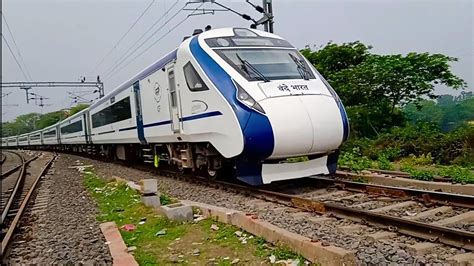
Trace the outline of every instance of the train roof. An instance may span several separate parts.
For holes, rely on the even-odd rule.
[[[176,49],[166,55],[162,58],[149,66],[125,82],[120,85],[111,92],[106,95],[91,105],[88,109],[90,110],[96,107],[107,100],[128,88],[134,83],[138,80],[140,80],[154,72],[161,69],[167,64],[172,61],[176,59],[177,55],[177,49]]]

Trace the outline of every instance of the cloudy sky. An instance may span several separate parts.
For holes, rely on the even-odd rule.
[[[185,35],[189,35],[194,28],[203,28],[210,23],[213,27],[248,26],[248,22],[228,12],[219,12],[214,15],[192,16],[184,20],[191,11],[179,11],[187,0],[130,0],[126,1],[70,0],[2,0],[2,9],[24,61],[25,72],[29,73],[33,81],[78,81],[82,75],[93,81],[98,74],[103,78],[107,92],[176,47]],[[459,62],[453,64],[453,71],[468,82],[469,90],[474,90],[473,57],[474,37],[473,28],[473,0],[446,0],[442,1],[406,0],[274,0],[275,33],[285,38],[298,48],[302,48],[306,45],[318,46],[331,40],[338,43],[358,40],[374,46],[374,52],[382,54],[403,54],[414,51],[419,52],[441,53],[459,58]],[[33,104],[26,104],[24,91],[17,89],[3,89],[2,94],[11,93],[3,99],[2,113],[3,121],[11,120],[18,115],[33,112],[47,112],[73,106],[69,91],[81,95],[88,89],[57,88],[35,89],[33,92],[49,98],[43,108]],[[24,77],[2,39],[2,81],[25,81]],[[218,2],[255,17],[260,17],[244,0],[218,0]],[[120,65],[116,63],[130,49],[157,20],[156,26],[138,43],[148,40]],[[114,50],[114,45],[152,2],[151,6],[135,26]],[[2,33],[16,54],[16,48],[3,20]],[[438,88],[437,93],[456,93],[446,88]],[[187,7],[193,9],[199,5],[193,4]],[[261,0],[252,1],[261,5]],[[84,98],[93,99],[93,94]],[[21,64],[20,55],[15,54]],[[103,63],[98,65],[107,53]],[[203,7],[211,7],[210,3]]]

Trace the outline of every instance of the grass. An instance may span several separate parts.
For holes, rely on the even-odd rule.
[[[84,176],[84,184],[98,205],[99,213],[97,218],[100,222],[115,221],[119,228],[126,224],[132,224],[136,226],[136,230],[130,231],[120,230],[125,243],[128,247],[135,246],[134,257],[140,265],[168,265],[173,261],[182,265],[194,264],[203,265],[213,261],[219,265],[231,265],[232,260],[239,258],[241,264],[269,264],[268,256],[274,255],[277,260],[299,259],[301,266],[305,259],[286,248],[273,246],[261,238],[253,236],[234,226],[223,224],[209,219],[205,219],[197,223],[176,223],[156,214],[154,210],[145,206],[141,202],[139,194],[124,183],[114,182],[107,182],[96,175],[91,171],[85,171]],[[163,204],[176,201],[163,193],[160,200]],[[166,230],[166,234],[157,236],[157,231]],[[216,225],[220,228],[216,230],[211,229],[211,225]],[[192,254],[195,249],[199,250],[199,256]],[[236,231],[242,232],[241,236],[236,235]],[[242,243],[243,239],[248,243]]]

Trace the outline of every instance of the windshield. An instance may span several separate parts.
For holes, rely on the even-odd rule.
[[[314,79],[314,74],[298,52],[292,49],[278,49],[260,48],[246,49],[240,48],[238,49],[215,49],[215,52],[221,56],[225,60],[242,75],[249,80],[262,80],[262,75],[270,80],[289,79],[303,79],[301,68],[303,65],[307,70],[307,78]],[[248,71],[248,67],[249,65],[258,71]],[[300,65],[295,62],[295,58],[301,60],[302,64]]]

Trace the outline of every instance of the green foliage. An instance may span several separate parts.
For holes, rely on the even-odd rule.
[[[387,170],[392,170],[393,168],[392,164],[389,159],[387,155],[382,153],[382,154],[379,155],[377,161],[377,167],[378,169]]]
[[[173,203],[177,202],[175,201],[177,200],[172,199],[170,196],[165,193],[161,193],[160,196],[160,201],[161,205],[167,205]]]
[[[71,116],[83,110],[84,109],[88,108],[90,106],[87,104],[77,104],[77,105],[71,108],[69,112],[69,115],[67,116]]]
[[[62,111],[55,111],[57,112],[53,112],[42,115],[41,116],[36,123],[36,127],[39,129],[40,129],[53,125],[62,120],[65,118],[66,118],[66,114]]]
[[[355,177],[357,178],[353,179],[354,182],[363,183],[369,183],[369,182],[368,178],[362,177]]]
[[[434,91],[434,84],[443,84],[454,89],[464,88],[467,84],[451,72],[450,64],[458,59],[440,54],[416,53],[409,53],[405,55],[376,55],[369,52],[371,47],[358,42],[339,44],[329,43],[317,50],[306,49],[302,50],[303,55],[321,72],[338,93],[346,107],[351,123],[352,133],[358,136],[375,136],[385,129],[404,124],[404,116],[398,107],[414,102],[419,102],[425,97],[435,98]]]
[[[446,167],[442,167],[438,174],[445,177],[450,177],[454,182],[461,183],[474,184],[474,172],[470,171],[469,169],[458,166],[450,166]]]
[[[347,167],[352,171],[359,172],[363,170],[371,167],[372,163],[367,157],[363,156],[361,156],[359,148],[353,148],[352,152],[343,152],[339,158],[339,164],[342,166]]]
[[[340,71],[359,65],[370,55],[369,51],[372,47],[364,44],[358,41],[354,42],[340,44],[340,45],[329,42],[324,46],[317,50],[313,51],[309,48],[303,49],[301,52],[317,69],[323,76],[329,79],[331,75]]]
[[[425,166],[433,164],[433,158],[430,153],[426,154],[422,154],[419,156],[418,156],[411,154],[407,157],[401,159],[400,162],[401,165],[416,166]]]
[[[434,177],[434,173],[428,170],[426,170],[413,168],[407,167],[409,168],[404,168],[404,172],[405,171],[411,174],[411,178],[419,180],[428,181],[433,181]]]
[[[68,113],[62,110],[48,113],[44,114],[32,113],[18,116],[14,121],[2,123],[2,137],[17,135],[30,132],[44,128],[52,125],[90,106],[86,104],[79,104],[71,109]]]
[[[436,124],[444,133],[464,125],[470,121],[474,121],[474,97],[472,96],[472,92],[467,93],[463,92],[460,96],[456,97],[449,95],[442,95],[438,97],[437,102],[429,100],[423,100],[416,104],[408,104],[403,110],[409,122],[413,124],[430,122]]]

